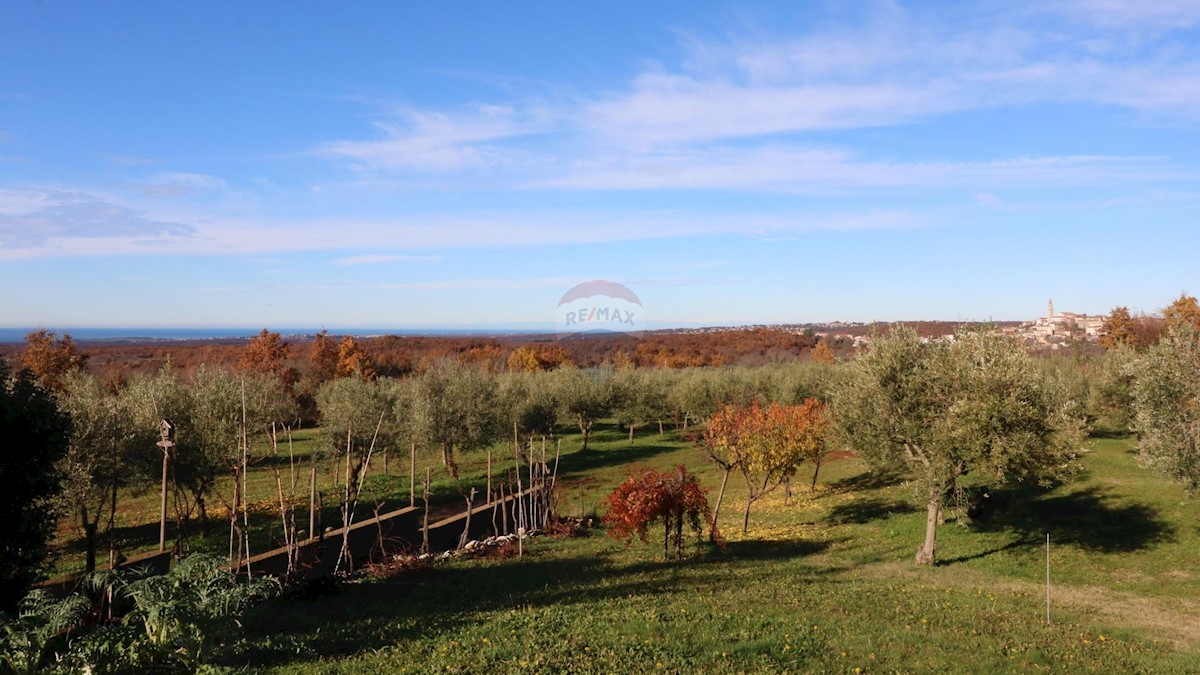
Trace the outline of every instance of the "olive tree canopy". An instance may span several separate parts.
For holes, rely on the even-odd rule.
[[[1134,388],[1135,425],[1139,438],[1139,451],[1142,462],[1175,480],[1191,492],[1200,487],[1200,330],[1189,324],[1179,324],[1168,330],[1160,342],[1148,351],[1136,377]]]
[[[958,479],[976,471],[996,482],[1035,480],[1045,483],[1071,474],[1083,440],[1084,418],[1075,401],[1058,393],[1056,383],[1043,375],[1021,344],[1003,335],[980,331],[958,333],[953,341],[923,344],[913,329],[894,326],[889,335],[874,335],[869,350],[850,363],[848,376],[836,386],[833,411],[844,441],[873,467],[908,470],[920,495],[928,502],[925,539],[915,558],[919,564],[934,564],[936,528],[946,495],[956,489]]]

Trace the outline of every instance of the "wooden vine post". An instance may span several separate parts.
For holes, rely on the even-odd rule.
[[[421,552],[424,553],[429,553],[429,511],[430,485],[430,470],[427,466],[426,474],[423,482],[423,493],[424,507],[422,533],[423,538]]]

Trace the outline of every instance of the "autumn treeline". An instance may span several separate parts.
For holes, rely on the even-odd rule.
[[[422,372],[432,364],[447,359],[480,365],[493,372],[547,370],[566,363],[588,368],[609,364],[619,367],[670,368],[733,365],[754,365],[806,358],[819,341],[814,334],[761,328],[700,333],[682,332],[648,333],[638,340],[624,335],[582,336],[559,340],[552,336],[463,337],[457,336],[384,336],[353,339],[377,375],[393,377]],[[203,366],[233,370],[244,361],[247,343],[244,339],[133,344],[85,343],[72,342],[73,353],[86,360],[88,370],[106,382],[121,383],[136,373],[152,374],[168,363],[179,373],[188,374]],[[332,342],[335,356],[345,338],[323,332],[310,339],[279,338],[275,346],[285,341],[289,346],[282,359],[298,383],[314,367],[310,351],[326,341]],[[25,345],[0,345],[0,354],[20,363],[32,341]],[[852,345],[831,340],[833,354],[848,355]],[[53,341],[56,335],[37,330],[40,342]]]

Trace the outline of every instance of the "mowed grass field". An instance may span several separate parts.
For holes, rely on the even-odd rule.
[[[482,672],[1028,672],[1200,672],[1200,506],[1177,487],[1139,468],[1128,437],[1090,440],[1083,472],[1072,482],[1046,491],[1029,485],[991,490],[998,510],[986,525],[959,524],[952,513],[939,533],[939,566],[919,569],[911,561],[923,531],[924,513],[915,508],[910,489],[898,477],[874,475],[852,457],[824,466],[818,490],[811,494],[803,468],[789,502],[782,489],[754,507],[748,534],[740,533],[742,487],[733,477],[720,520],[729,545],[683,562],[661,561],[661,542],[625,547],[597,529],[577,537],[531,539],[523,559],[453,559],[418,571],[353,581],[329,599],[274,601],[246,617],[247,641],[234,665],[254,671],[309,673]],[[593,450],[579,454],[575,437],[565,437],[559,512],[587,516],[635,464],[662,467],[683,463],[698,473],[714,498],[720,477],[681,434],[644,432],[632,445],[611,425],[597,432]],[[1051,622],[1045,623],[1046,532],[1051,540]]]

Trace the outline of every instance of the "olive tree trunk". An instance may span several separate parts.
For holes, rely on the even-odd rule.
[[[715,540],[718,527],[717,527],[720,510],[728,481],[734,467],[725,467],[724,473],[713,511],[710,535],[710,539]]]
[[[927,515],[924,542],[917,552],[915,560],[917,564],[928,565],[934,565],[936,561],[936,553],[935,548],[938,519],[940,514],[942,494],[940,490],[934,489],[931,494],[927,507]]]

